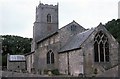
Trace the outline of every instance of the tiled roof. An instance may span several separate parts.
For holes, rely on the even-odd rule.
[[[75,49],[80,48],[81,44],[85,41],[94,30],[95,29],[89,29],[91,30],[87,30],[83,32],[79,33],[75,36],[69,41],[67,42],[65,46],[62,47],[59,52],[62,52]]]
[[[25,61],[25,56],[23,55],[9,55],[9,61]]]
[[[48,38],[53,36],[54,35],[58,33],[58,31],[56,31],[50,34],[45,37],[44,37],[37,41],[37,43],[39,43],[45,40],[45,39],[49,39]]]
[[[60,30],[68,27],[72,25],[76,25],[80,27],[85,30],[85,28],[83,27],[75,21],[73,19],[73,21],[59,29]]]

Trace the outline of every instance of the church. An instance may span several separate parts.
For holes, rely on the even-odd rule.
[[[31,52],[26,54],[27,70],[30,74],[31,73],[45,74],[46,71],[51,70],[58,69],[61,74],[71,75],[73,76],[77,76],[80,74],[82,74],[88,77],[103,73],[112,68],[118,65],[118,53],[119,45],[118,43],[112,35],[110,34],[102,23],[98,24],[99,25],[94,28],[90,29],[86,29],[76,22],[74,20],[70,23],[59,29],[58,24],[59,24],[58,11],[58,4],[56,5],[51,5],[40,3],[36,8],[36,19],[34,23],[33,30],[33,40],[31,44]]]

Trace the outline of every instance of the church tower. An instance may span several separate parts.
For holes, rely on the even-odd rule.
[[[35,43],[41,40],[54,33],[57,31],[58,31],[58,5],[52,5],[44,4],[40,3],[36,8],[36,19],[34,23],[33,30],[33,39]]]

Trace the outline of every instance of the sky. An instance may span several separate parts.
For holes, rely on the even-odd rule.
[[[40,2],[46,4],[50,4],[57,5],[58,2],[59,4],[59,28],[60,28],[66,25],[74,20],[82,26],[87,29],[88,28],[96,27],[101,22],[104,24],[113,19],[117,19],[118,17],[118,3],[120,0],[0,0],[0,35],[14,35],[31,38],[33,37],[33,24],[35,21],[35,11],[36,7]]]

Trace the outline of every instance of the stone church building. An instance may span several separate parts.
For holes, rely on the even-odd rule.
[[[105,26],[101,23],[96,27],[91,29],[86,29],[76,22],[74,20],[70,23],[59,29],[58,24],[59,26],[58,9],[58,5],[52,5],[44,4],[40,3],[36,8],[36,19],[34,23],[33,30],[33,40],[31,46],[31,52],[27,54],[26,55],[27,69],[29,73],[33,73],[45,74],[43,73],[47,70],[51,70],[58,69],[61,74],[66,74],[70,75],[77,76],[80,74],[82,74],[86,76],[92,76],[96,74],[100,74],[103,73],[111,68],[116,66],[117,64],[118,66],[118,49],[119,45],[118,43],[112,35],[106,30]]]

